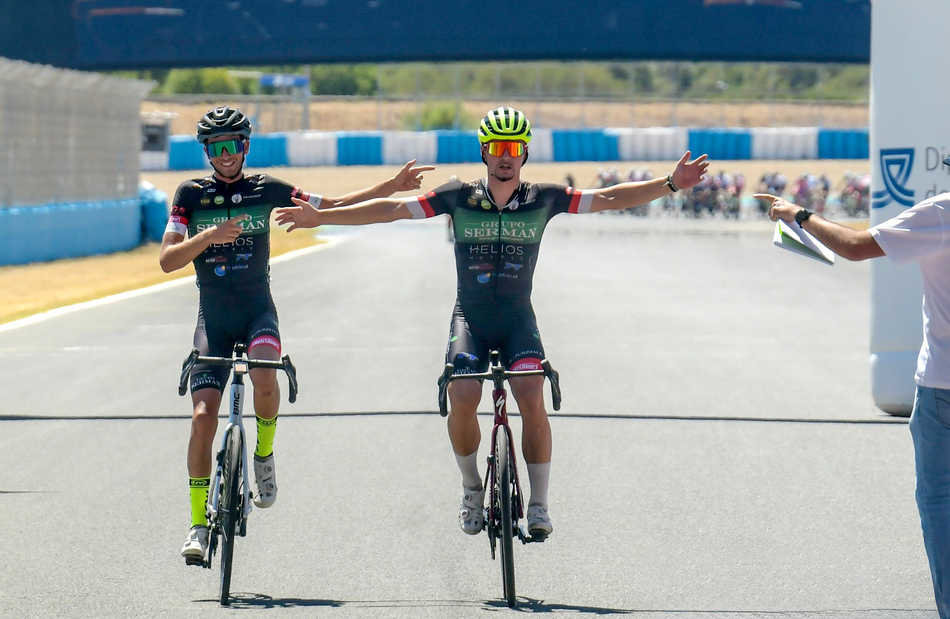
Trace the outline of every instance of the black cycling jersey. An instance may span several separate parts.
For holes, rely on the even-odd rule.
[[[258,174],[245,177],[233,183],[226,183],[212,176],[187,181],[181,184],[176,193],[166,231],[191,236],[238,215],[246,214],[251,216],[242,223],[243,232],[231,243],[211,245],[193,261],[199,287],[229,288],[256,285],[267,287],[269,279],[269,233],[271,209],[284,206],[292,206],[291,197],[307,200],[316,205],[321,201],[319,196],[311,196],[297,188],[265,174]]]
[[[473,304],[521,302],[530,300],[533,275],[537,260],[541,238],[548,221],[559,213],[582,213],[590,211],[592,192],[575,190],[561,185],[521,183],[507,204],[501,209],[496,205],[483,180],[467,183],[453,181],[409,202],[408,206],[415,219],[444,214],[452,215],[454,229],[459,303],[464,307]]]

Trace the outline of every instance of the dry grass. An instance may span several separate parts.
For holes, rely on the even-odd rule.
[[[868,127],[870,110],[866,104],[788,103],[637,102],[505,101],[492,101],[463,102],[462,107],[468,118],[478,119],[489,109],[501,104],[513,105],[523,109],[536,127],[642,127],[665,126],[712,127],[807,126],[840,127]],[[404,120],[419,110],[421,104],[409,101],[364,100],[346,102],[314,100],[309,103],[309,129],[330,131],[343,130],[395,130],[408,128]],[[190,104],[144,101],[141,108],[143,112],[162,112],[175,114],[171,124],[171,134],[193,134],[198,119],[212,106],[231,103],[256,118],[257,130],[262,132],[291,131],[303,128],[303,111],[300,103],[237,103],[209,97],[206,103]]]
[[[0,310],[0,323],[50,309],[174,279],[194,273],[190,266],[171,274],[162,273],[158,265],[159,244],[151,243],[128,252],[30,265],[0,267],[0,288],[4,293],[6,303]],[[306,190],[332,196],[340,195],[383,180],[397,169],[389,166],[374,167],[354,166],[349,167],[295,168],[274,168],[266,171]],[[869,167],[868,161],[825,161],[716,161],[711,169],[743,173],[752,183],[765,172],[779,170],[791,178],[806,172],[827,174],[831,179],[840,179],[847,170],[866,173]],[[673,162],[556,163],[534,164],[529,163],[525,170],[526,179],[536,182],[563,182],[566,174],[573,174],[578,187],[591,187],[599,168],[615,167],[624,172],[632,168],[649,168],[657,175],[666,173]],[[484,166],[479,164],[441,166],[426,175],[423,192],[435,187],[454,175],[466,181],[484,175]],[[276,228],[271,233],[272,252],[274,256],[318,242],[307,230],[288,234]],[[175,172],[142,173],[142,177],[172,197],[179,183],[189,177],[189,173]]]

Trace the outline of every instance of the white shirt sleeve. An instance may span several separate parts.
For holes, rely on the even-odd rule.
[[[948,249],[950,238],[950,214],[947,209],[950,208],[950,193],[945,193],[926,200],[890,219],[872,227],[869,231],[886,255],[897,262],[917,261],[930,255]]]

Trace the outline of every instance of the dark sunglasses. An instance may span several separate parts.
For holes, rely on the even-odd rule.
[[[232,155],[244,152],[243,139],[239,138],[234,138],[215,142],[208,142],[206,145],[206,151],[209,157],[219,157],[226,153]]]

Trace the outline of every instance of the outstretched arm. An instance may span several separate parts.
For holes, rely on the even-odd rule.
[[[690,151],[686,151],[678,162],[672,174],[668,177],[639,182],[627,182],[592,191],[591,212],[615,209],[624,209],[644,204],[669,194],[673,191],[668,184],[670,180],[677,190],[690,188],[700,182],[709,165],[706,153],[689,162]]]
[[[813,213],[802,223],[802,228],[814,236],[835,253],[849,260],[858,261],[886,255],[883,250],[868,230],[855,230],[823,218]],[[769,218],[773,221],[780,219],[792,225],[796,225],[795,216],[802,208],[779,197],[769,194],[754,194],[755,198],[768,200],[772,203],[768,212]]]
[[[417,160],[410,160],[393,177],[373,186],[358,190],[339,197],[324,197],[320,209],[331,209],[354,204],[377,198],[384,198],[401,191],[412,191],[420,188],[423,177],[423,172],[434,170],[435,166],[414,166]]]
[[[277,223],[282,225],[290,224],[287,230],[289,232],[299,228],[311,228],[326,224],[345,225],[358,225],[389,222],[413,217],[407,205],[409,200],[386,198],[379,198],[347,206],[329,209],[318,209],[308,202],[297,198],[291,198],[296,206],[275,209]]]

